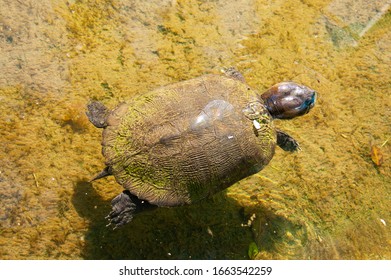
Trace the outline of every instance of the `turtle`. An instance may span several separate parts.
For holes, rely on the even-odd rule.
[[[271,87],[261,94],[249,86],[240,72],[234,68],[224,68],[223,74],[209,74],[164,86],[148,92],[140,94],[111,110],[97,100],[89,101],[86,114],[90,122],[97,128],[103,128],[102,139],[102,153],[105,158],[105,168],[90,180],[93,181],[111,175],[125,189],[111,201],[112,210],[106,218],[115,229],[130,222],[136,214],[146,209],[161,207],[172,207],[195,203],[229,187],[235,183],[262,170],[272,160],[276,145],[289,152],[301,150],[298,142],[288,134],[276,128],[273,119],[291,119],[308,113],[315,103],[317,94],[314,90],[294,82],[281,82]]]

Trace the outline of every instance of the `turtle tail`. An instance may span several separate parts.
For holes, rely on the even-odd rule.
[[[111,168],[108,166],[106,167],[100,172],[93,177],[90,181],[91,182],[108,176],[113,175],[111,171]]]

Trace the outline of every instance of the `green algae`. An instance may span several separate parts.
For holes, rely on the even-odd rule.
[[[255,242],[251,242],[249,245],[248,251],[248,255],[250,259],[256,259],[254,258],[258,255],[259,251],[259,250],[256,243]]]
[[[0,259],[248,259],[249,245],[255,242],[259,252],[254,257],[264,259],[391,259],[391,188],[390,143],[380,148],[385,160],[381,166],[374,166],[370,155],[371,143],[380,145],[390,138],[391,78],[389,72],[391,47],[390,13],[386,12],[362,37],[356,35],[366,21],[354,22],[340,10],[333,14],[336,1],[307,0],[303,1],[187,1],[86,1],[43,1],[38,5],[32,1],[18,2],[3,0],[10,8],[2,13],[0,21],[6,39],[0,42],[3,66],[0,81],[1,136],[0,165],[1,222],[0,227]],[[225,66],[235,66],[240,69],[251,86],[261,91],[282,80],[293,80],[308,85],[319,92],[318,102],[310,114],[293,121],[276,121],[275,125],[297,138],[303,151],[292,155],[278,150],[270,164],[259,174],[238,183],[226,191],[196,205],[177,208],[163,208],[139,214],[130,225],[114,232],[105,226],[104,216],[110,211],[110,200],[122,190],[112,177],[88,184],[89,179],[102,169],[104,160],[101,154],[101,134],[88,121],[84,113],[89,99],[98,99],[113,109],[117,103],[171,82],[192,78],[205,73],[217,73]],[[353,36],[333,38],[329,24]]]

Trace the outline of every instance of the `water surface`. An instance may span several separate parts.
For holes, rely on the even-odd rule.
[[[0,11],[0,116],[0,259],[249,259],[248,250],[256,245],[259,252],[250,256],[259,259],[391,259],[391,253],[391,152],[391,42],[390,1],[316,0],[209,0],[149,0],[68,0],[17,1],[0,0],[1,7],[8,7]],[[313,87],[319,94],[316,106],[309,114],[291,121],[276,121],[276,125],[295,137],[301,144],[302,152],[289,154],[279,149],[270,164],[260,173],[197,205],[141,213],[130,225],[114,232],[105,226],[104,216],[110,211],[110,200],[122,190],[112,177],[92,183],[87,181],[102,168],[104,160],[100,152],[101,132],[89,123],[84,113],[89,99],[98,99],[110,107],[156,87],[208,73],[217,73],[225,66],[234,66],[241,71],[250,85],[261,92],[277,82],[291,80]],[[383,163],[371,157],[371,149],[376,146],[383,157]]]

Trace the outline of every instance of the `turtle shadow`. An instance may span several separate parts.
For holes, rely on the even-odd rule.
[[[294,217],[288,218],[279,215],[272,211],[265,205],[259,204],[255,207],[244,208],[235,200],[227,196],[224,191],[217,194],[210,198],[198,203],[186,206],[169,208],[157,208],[139,213],[129,224],[115,230],[111,227],[107,227],[108,221],[104,218],[111,210],[111,200],[105,200],[96,192],[91,183],[83,181],[78,181],[75,186],[72,202],[80,216],[88,220],[89,226],[84,238],[85,242],[82,255],[84,259],[104,260],[115,259],[139,259],[144,260],[163,259],[249,259],[249,245],[255,242],[260,252],[255,258],[264,259],[283,259],[324,258],[324,248],[317,246],[313,248],[313,243],[314,236],[306,225],[297,221]]]
[[[224,192],[217,194],[211,198],[193,205],[169,208],[158,208],[140,213],[128,224],[116,230],[106,226],[108,222],[104,217],[111,211],[110,200],[103,200],[89,182],[80,181],[75,184],[72,202],[79,215],[89,221],[89,227],[85,236],[85,244],[82,257],[86,259],[176,259],[248,259],[248,251],[249,245],[253,240],[253,235],[251,229],[243,225],[248,219],[243,208],[234,200],[226,196]]]

